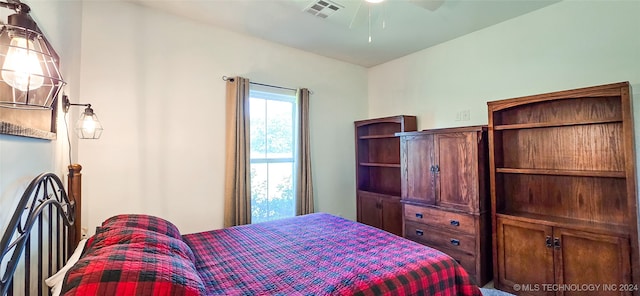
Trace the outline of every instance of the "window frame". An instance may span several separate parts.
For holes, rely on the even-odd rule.
[[[291,107],[291,144],[292,144],[290,157],[269,157],[267,151],[268,143],[265,143],[265,149],[264,154],[260,153],[262,157],[253,157],[255,154],[250,152],[249,158],[250,166],[254,164],[267,164],[267,185],[269,182],[269,168],[268,164],[275,163],[291,163],[291,181],[293,188],[290,189],[295,191],[295,173],[297,160],[296,155],[298,141],[296,140],[298,127],[297,119],[297,96],[295,91],[287,90],[289,91],[267,87],[251,85],[249,93],[250,107],[252,99],[261,99],[267,102],[274,101],[290,103]],[[251,200],[250,210],[252,217],[252,223],[254,222],[253,211],[253,188],[250,188]],[[264,114],[265,116],[265,141],[267,141],[268,121],[266,121],[268,111],[267,107]],[[293,205],[295,210],[295,192],[293,192]],[[248,113],[250,123],[251,121],[251,111]],[[264,221],[276,220],[268,217]],[[249,146],[251,152],[251,135]],[[268,192],[267,190],[267,198],[269,199]],[[295,216],[295,211],[292,215]]]

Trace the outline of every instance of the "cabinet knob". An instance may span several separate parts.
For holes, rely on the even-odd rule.
[[[460,227],[460,222],[457,220],[450,220],[450,225],[458,227],[459,225]]]
[[[422,230],[416,229],[416,231],[415,231],[417,236],[423,236],[424,232]]]
[[[553,241],[554,247],[554,248],[559,249],[560,249],[561,245],[560,244],[560,239],[556,237],[555,239],[554,237],[554,243]]]
[[[416,213],[415,216],[420,219],[424,218],[423,217],[423,214],[421,213]]]
[[[551,236],[546,236],[546,238],[545,243],[546,247],[552,247],[552,240]]]
[[[452,239],[451,238],[450,243],[455,246],[459,246],[460,245],[460,241],[456,239]]]

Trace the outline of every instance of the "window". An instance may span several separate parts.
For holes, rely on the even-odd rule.
[[[293,178],[294,174],[295,132],[296,96],[295,91],[285,91],[277,89],[251,85],[250,90],[250,141],[251,215],[252,223],[256,223],[295,216],[295,204]]]

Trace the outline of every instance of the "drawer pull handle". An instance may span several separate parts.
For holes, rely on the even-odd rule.
[[[424,232],[422,230],[418,230],[418,229],[414,232],[416,232],[416,235],[421,236],[423,236]]]
[[[450,220],[450,225],[457,227],[460,226],[460,222],[457,220]]]
[[[424,218],[423,217],[423,214],[421,213],[416,213],[415,216],[420,219]]]
[[[459,246],[460,245],[460,241],[456,239],[452,239],[451,238],[450,243],[455,246]]]

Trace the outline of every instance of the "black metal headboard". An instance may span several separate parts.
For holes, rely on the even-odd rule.
[[[24,292],[15,292],[22,295],[44,294],[49,295],[48,289],[44,284],[44,279],[54,274],[65,264],[70,254],[70,250],[76,247],[69,244],[75,240],[68,237],[74,234],[75,202],[70,200],[59,177],[52,173],[43,173],[33,179],[20,199],[17,209],[13,215],[0,242],[0,264],[4,270],[0,269],[0,295],[14,295],[14,276],[17,270],[24,274]],[[25,259],[20,260],[23,254]],[[32,273],[34,268],[37,274]],[[37,287],[37,292],[32,291]],[[33,249],[38,250],[32,253]]]

